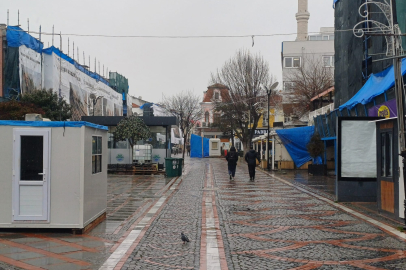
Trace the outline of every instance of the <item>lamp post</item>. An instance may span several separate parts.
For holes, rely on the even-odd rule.
[[[267,131],[267,142],[266,146],[267,152],[267,168],[269,172],[271,168],[269,160],[270,160],[269,149],[269,139],[270,127],[269,129],[270,123],[269,119],[270,111],[270,96],[273,90],[277,87],[279,83],[278,82],[274,82],[269,89],[265,86],[264,87],[267,93],[267,104],[268,102],[267,119],[268,124]]]
[[[90,93],[90,99],[92,100],[93,108],[92,106],[93,110],[93,115],[91,116],[94,116],[94,110],[95,112],[94,108],[98,100],[99,99],[104,97],[102,96],[100,96],[96,97],[96,95],[92,93],[91,95]]]

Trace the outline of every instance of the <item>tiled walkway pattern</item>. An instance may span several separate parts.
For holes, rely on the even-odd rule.
[[[185,175],[178,191],[170,198],[154,220],[140,242],[136,247],[122,268],[123,269],[199,269],[200,265],[200,242],[202,226],[201,218],[203,189],[206,169],[203,162],[192,162]],[[189,243],[183,244],[180,237],[182,231],[191,239]]]
[[[377,269],[406,269],[406,243],[395,237],[330,205],[264,174],[258,172],[255,182],[249,182],[246,166],[238,166],[236,180],[230,183],[223,160],[213,160],[216,184],[218,189],[216,198],[227,261],[228,269]]]

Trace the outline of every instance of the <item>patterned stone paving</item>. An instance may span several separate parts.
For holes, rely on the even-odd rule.
[[[353,270],[406,269],[406,241],[397,237],[307,193],[285,183],[258,170],[255,182],[250,182],[246,165],[238,164],[235,181],[230,181],[227,174],[225,159],[188,159],[185,172],[181,181],[168,183],[170,179],[150,176],[130,177],[111,176],[109,180],[108,211],[107,220],[86,235],[76,236],[66,233],[42,232],[12,232],[0,231],[0,269],[97,269],[113,254],[120,251],[120,244],[135,230],[140,227],[141,220],[149,219],[144,228],[117,265],[106,269],[240,269],[288,269]],[[181,231],[190,237],[190,243],[183,244],[180,238]],[[159,200],[165,201],[152,215],[148,213]],[[167,194],[169,186],[174,191]]]
[[[200,258],[202,219],[202,203],[205,174],[207,170],[206,165],[202,162],[194,162],[189,167],[190,172],[184,176],[178,191],[170,198],[157,217],[152,223],[141,240],[126,261],[121,269],[199,269],[200,265]],[[190,242],[184,245],[179,237],[182,231],[189,237]]]
[[[226,255],[228,269],[406,269],[406,242],[382,230],[321,201],[293,187],[287,185],[264,173],[257,171],[256,182],[250,182],[246,166],[238,166],[235,181],[229,181],[227,173],[224,169],[224,160],[213,160],[212,164],[215,172],[215,182],[218,188],[216,192],[217,204]]]

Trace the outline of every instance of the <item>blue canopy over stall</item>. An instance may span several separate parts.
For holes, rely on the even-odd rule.
[[[288,129],[284,129],[276,130],[276,132],[290,155],[296,166],[300,167],[312,159],[306,147],[314,133],[314,126],[308,126],[306,127],[301,127]]]
[[[191,137],[191,150],[190,157],[193,158],[197,158],[208,157],[209,155],[209,139],[207,138],[203,138],[199,136],[192,134]],[[203,146],[202,148],[202,144],[203,142]],[[203,154],[202,152],[203,150]]]
[[[350,110],[358,104],[360,103],[365,105],[372,101],[376,97],[384,93],[393,87],[395,83],[394,70],[393,66],[392,66],[377,74],[372,74],[362,88],[349,100],[345,103],[339,107],[339,110],[348,109]],[[402,67],[401,71],[403,77],[406,73],[406,57],[402,61]]]

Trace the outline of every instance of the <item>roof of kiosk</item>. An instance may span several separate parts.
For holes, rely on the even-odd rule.
[[[0,126],[18,126],[39,127],[70,127],[79,128],[83,126],[104,130],[108,131],[108,127],[91,123],[83,121],[29,121],[7,120],[0,120]]]

